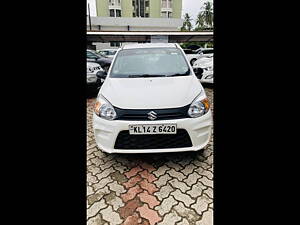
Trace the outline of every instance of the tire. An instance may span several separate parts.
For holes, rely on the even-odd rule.
[[[109,69],[110,66],[108,65],[104,65],[106,66],[103,66],[104,71],[107,73]]]
[[[197,59],[192,59],[190,62],[191,65],[193,66],[193,65]]]

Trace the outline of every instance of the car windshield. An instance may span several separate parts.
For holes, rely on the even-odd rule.
[[[117,52],[115,51],[101,51],[99,52],[105,55],[113,55]]]
[[[175,48],[145,48],[141,49],[128,49],[122,50],[118,53],[111,71],[110,77],[119,78],[151,77],[174,76],[179,76],[190,75],[190,70],[188,65],[183,55],[179,49]]]

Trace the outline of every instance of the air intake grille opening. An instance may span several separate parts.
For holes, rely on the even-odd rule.
[[[116,140],[114,148],[117,149],[156,149],[177,148],[192,147],[192,143],[189,135],[185,129],[178,129],[176,134],[160,134],[148,135],[150,134],[142,135],[130,135],[128,130],[120,132]]]

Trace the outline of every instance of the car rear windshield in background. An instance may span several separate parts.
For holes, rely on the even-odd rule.
[[[120,51],[116,57],[114,64],[111,71],[110,77],[121,78],[126,78],[139,75],[168,76],[176,75],[179,76],[190,75],[189,67],[182,53],[179,49],[175,48],[145,48],[141,49],[125,49]]]

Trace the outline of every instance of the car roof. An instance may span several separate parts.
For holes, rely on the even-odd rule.
[[[130,49],[147,48],[177,48],[177,45],[173,43],[145,43],[141,44],[125,44],[122,49]]]

